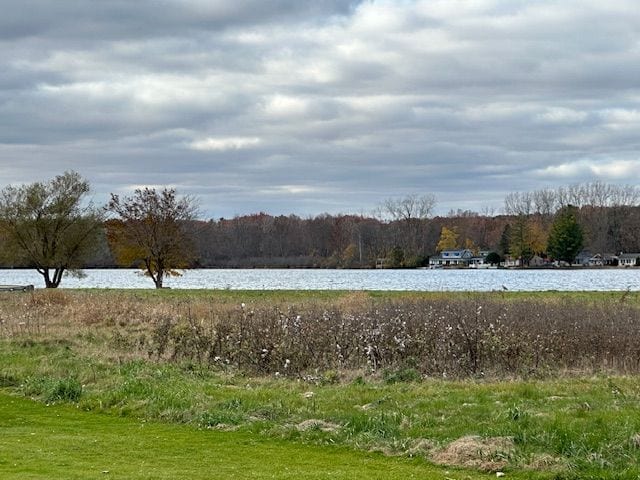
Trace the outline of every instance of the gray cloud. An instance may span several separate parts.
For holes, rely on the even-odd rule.
[[[640,183],[640,12],[632,0],[604,4],[596,1],[392,1],[220,1],[188,0],[91,2],[61,1],[0,2],[0,166],[3,184],[38,180],[74,168],[92,180],[97,201],[140,185],[171,185],[201,198],[204,214],[213,217],[262,211],[273,213],[367,212],[386,196],[432,192],[438,196],[441,210],[500,206],[505,193],[597,179],[620,183]]]

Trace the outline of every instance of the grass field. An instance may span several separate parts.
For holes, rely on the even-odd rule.
[[[623,336],[639,323],[636,293],[570,294],[455,294],[450,301],[436,295],[286,292],[73,291],[0,296],[0,388],[57,407],[40,407],[14,397],[1,397],[0,478],[91,478],[81,472],[90,466],[129,478],[178,478],[167,459],[183,457],[191,478],[202,478],[209,469],[241,475],[264,466],[267,460],[237,462],[229,452],[250,448],[258,458],[275,459],[270,471],[236,478],[322,478],[331,474],[333,478],[395,478],[378,472],[398,472],[398,478],[479,478],[503,470],[511,478],[639,478],[640,462],[640,377],[626,373],[637,356],[634,335]],[[549,332],[550,339],[574,335],[571,351],[548,357],[550,362],[580,361],[584,352],[594,352],[577,369],[557,368],[551,363],[534,371],[473,372],[461,369],[452,378],[423,374],[411,358],[392,351],[378,370],[364,361],[362,369],[318,368],[267,370],[257,374],[264,354],[255,342],[246,352],[257,351],[257,359],[247,358],[247,369],[217,359],[176,353],[206,348],[197,342],[213,342],[218,336],[189,334],[205,323],[214,331],[239,321],[250,335],[232,340],[264,340],[283,325],[271,319],[295,320],[300,311],[307,317],[329,311],[350,315],[367,308],[366,318],[391,312],[407,322],[408,313],[447,304],[456,307],[436,312],[463,316],[481,306],[488,322],[503,311],[568,314],[552,325],[570,322],[568,333]],[[139,433],[140,458],[158,468],[146,476],[137,460],[99,468],[99,454],[113,449],[106,458],[125,456],[128,448],[118,439],[117,428]],[[103,438],[100,449],[64,461],[64,453],[91,447],[81,434],[77,444],[65,424]],[[210,441],[223,449],[212,458],[195,459],[203,448],[185,446]],[[150,349],[150,341],[162,331],[171,339],[162,355]],[[334,454],[354,464],[328,473],[326,465],[335,465]],[[294,456],[319,455],[307,472]],[[167,441],[156,444],[144,434],[156,428]],[[11,461],[35,472],[18,471],[7,477]],[[40,434],[26,436],[25,424],[40,425]],[[245,313],[251,308],[270,321],[265,324]],[[65,467],[77,470],[76,477],[61,474]],[[25,441],[30,447],[14,451],[11,446]],[[539,331],[542,335],[550,320],[542,317]],[[477,343],[490,352],[498,343]],[[175,449],[162,450],[175,435]],[[18,413],[34,411],[32,421]],[[12,437],[21,427],[25,438]],[[316,329],[313,335],[333,335]],[[582,334],[575,333],[584,325],[590,325]],[[308,336],[308,348],[316,346]],[[516,337],[507,347],[519,344]],[[48,468],[49,474],[36,472]]]
[[[356,452],[342,447],[316,447],[243,433],[197,430],[183,426],[163,424],[84,413],[73,407],[63,406],[46,406],[0,393],[0,478],[7,480],[44,479],[173,479],[322,479],[328,478],[343,479],[365,478],[374,479],[482,479],[490,476],[473,473],[433,467],[420,460],[391,458],[377,454]]]

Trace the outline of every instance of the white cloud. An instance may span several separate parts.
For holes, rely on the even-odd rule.
[[[270,97],[267,101],[265,107],[265,113],[270,116],[277,117],[301,117],[306,113],[308,106],[308,101],[303,98],[285,95],[279,95],[279,94]]]
[[[589,164],[581,160],[576,162],[562,163],[560,164],[548,166],[542,169],[535,170],[535,172],[539,177],[548,178],[554,178],[571,179],[589,170]]]
[[[601,112],[600,114],[607,128],[614,130],[633,128],[637,129],[640,125],[640,110],[636,109],[627,109],[618,108],[614,109],[607,109]]]
[[[189,148],[200,151],[222,151],[246,149],[255,147],[262,141],[256,137],[233,137],[219,138],[209,137],[200,140],[196,140],[188,144]]]
[[[553,178],[570,179],[588,177],[604,181],[636,182],[640,181],[640,160],[590,160],[585,159],[576,161],[564,163],[557,165],[551,165],[541,169],[536,170],[535,174],[544,178]]]
[[[612,161],[601,164],[593,164],[589,167],[593,174],[600,178],[610,180],[623,180],[631,182],[640,181],[640,160],[618,160],[616,161]]]
[[[588,116],[587,112],[581,111],[577,111],[573,109],[558,107],[549,107],[544,112],[536,115],[536,120],[543,123],[558,124],[573,124],[580,123],[586,120]]]
[[[318,193],[324,191],[324,189],[315,186],[305,185],[276,185],[271,187],[261,189],[260,192],[261,194],[270,195],[278,195],[282,194],[289,195],[299,195],[313,193]]]

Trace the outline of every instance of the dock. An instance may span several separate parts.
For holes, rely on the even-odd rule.
[[[25,292],[34,290],[34,285],[0,285],[0,292],[6,291],[9,292],[20,291]]]

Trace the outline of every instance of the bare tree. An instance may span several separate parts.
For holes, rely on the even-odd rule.
[[[193,197],[178,197],[175,190],[166,188],[159,192],[152,188],[136,189],[132,197],[121,198],[113,193],[107,209],[118,216],[107,222],[107,233],[110,244],[119,263],[124,266],[137,265],[153,279],[156,288],[162,288],[164,277],[181,275],[178,270],[188,268],[195,255],[194,238],[189,229],[198,209]]]
[[[33,266],[43,277],[46,288],[54,288],[58,287],[65,272],[81,275],[80,269],[93,247],[100,232],[102,221],[102,212],[85,199],[90,190],[89,183],[76,172],[67,172],[45,183],[38,182],[17,187],[11,186],[4,188],[0,194],[0,228],[3,232],[4,242],[2,251],[6,261],[13,265]]]
[[[534,200],[533,195],[529,192],[514,192],[508,194],[505,198],[505,213],[508,215],[522,215],[527,216],[533,213],[533,208]]]
[[[426,219],[431,215],[436,204],[436,197],[432,194],[427,194],[420,196],[416,194],[412,194],[401,198],[390,198],[385,200],[382,211],[393,220],[402,220],[408,222],[414,219]]]
[[[390,198],[384,201],[380,208],[383,218],[388,219],[397,225],[392,225],[394,232],[393,248],[402,246],[406,251],[407,256],[419,255],[424,248],[424,229],[426,225],[426,220],[432,213],[436,203],[436,197],[432,194],[416,195],[418,194],[413,194],[400,198]]]
[[[542,189],[533,192],[532,197],[533,195],[534,211],[539,214],[546,220],[552,218],[557,209],[557,196],[555,191],[551,189]]]

